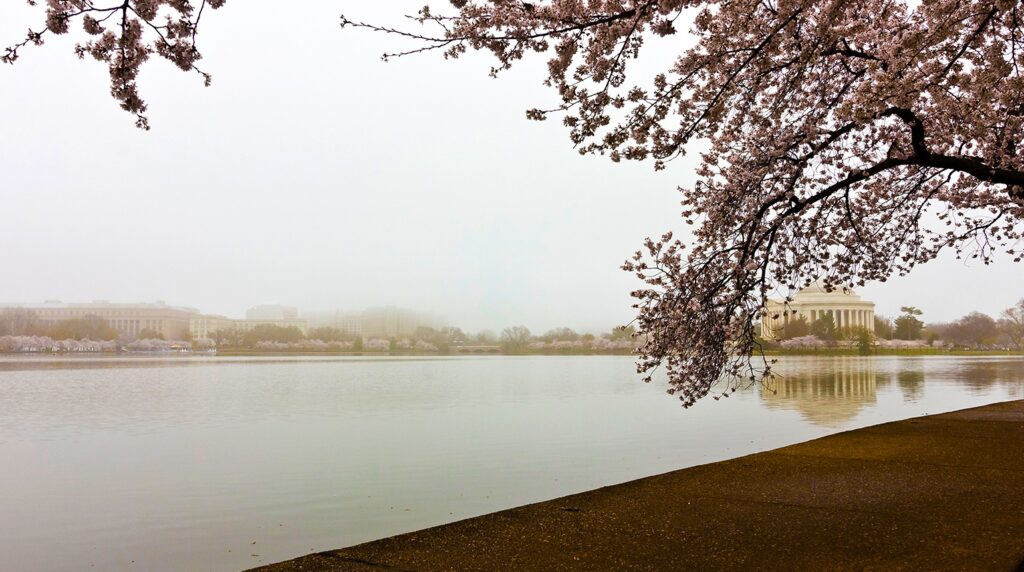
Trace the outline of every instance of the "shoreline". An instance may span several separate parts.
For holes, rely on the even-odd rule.
[[[836,569],[1024,570],[1024,399],[867,427],[735,459],[688,468],[339,549],[308,555],[251,570],[265,572],[304,570],[635,570]]]

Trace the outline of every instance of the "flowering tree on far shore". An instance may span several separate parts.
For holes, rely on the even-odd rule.
[[[663,365],[673,392],[688,406],[714,390],[720,396],[771,373],[769,361],[750,359],[759,351],[754,327],[770,295],[789,296],[819,278],[828,289],[858,286],[908,272],[946,249],[989,264],[1000,251],[1020,261],[1024,212],[1024,9],[1017,0],[781,0],[774,2],[720,2],[689,0],[476,0],[452,0],[447,12],[424,7],[415,18],[422,26],[409,31],[341,18],[342,25],[370,29],[412,39],[415,47],[396,56],[435,51],[455,59],[472,49],[495,55],[495,76],[532,53],[549,54],[544,80],[558,93],[559,104],[526,113],[532,120],[560,117],[580,153],[605,155],[613,161],[646,160],[663,170],[702,141],[697,183],[682,189],[682,218],[696,227],[691,245],[668,233],[648,241],[623,267],[645,281],[635,293],[640,354],[638,369],[648,377]],[[138,66],[152,50],[191,70],[197,58],[194,39],[200,13],[189,0],[128,0],[94,24],[83,21],[94,9],[88,0],[48,0],[48,30],[60,34],[79,16],[87,33],[100,37],[83,51],[110,62],[114,96],[145,125],[144,108],[133,87]],[[671,65],[649,79],[628,76],[649,39],[689,35]],[[179,12],[164,28],[151,25],[159,10]],[[140,37],[147,30],[171,32],[144,44]],[[13,62],[18,45],[3,58]]]
[[[108,340],[92,340],[86,339],[82,340],[70,339],[55,340],[46,336],[7,336],[0,336],[0,352],[21,353],[66,352],[82,353],[117,352],[119,347],[116,341]]]

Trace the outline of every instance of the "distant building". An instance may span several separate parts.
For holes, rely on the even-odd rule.
[[[321,311],[319,312],[304,312],[302,316],[308,321],[308,327],[312,329],[317,328],[332,328],[337,329],[348,335],[355,336],[363,336],[363,313],[336,311]]]
[[[773,300],[768,301],[761,324],[761,336],[765,339],[776,339],[791,320],[802,318],[810,325],[826,315],[831,315],[836,327],[841,329],[862,328],[874,333],[874,303],[862,299],[852,291],[839,289],[829,292],[825,291],[823,285],[817,282],[798,292],[788,304]]]
[[[328,327],[337,329],[348,335],[363,337],[392,338],[408,337],[414,335],[418,327],[426,327],[439,329],[447,325],[444,319],[433,315],[395,307],[378,307],[359,312],[344,311],[316,312],[303,313],[303,317],[307,319],[311,328]]]
[[[136,337],[145,330],[153,331],[168,340],[181,340],[188,336],[191,328],[190,319],[198,314],[198,310],[191,308],[169,306],[162,302],[150,303],[112,303],[105,301],[96,301],[89,303],[65,303],[53,300],[38,304],[5,304],[0,307],[23,308],[32,311],[40,325],[48,327],[67,320],[97,317],[104,320],[121,335],[129,337]]]
[[[90,303],[64,303],[55,299],[37,304],[0,304],[0,310],[7,308],[19,308],[32,311],[37,325],[49,327],[68,320],[95,317],[103,320],[120,335],[129,338],[137,338],[147,330],[169,340],[183,340],[189,338],[196,340],[211,340],[213,333],[221,330],[245,333],[260,325],[298,328],[305,336],[309,332],[306,320],[297,318],[297,309],[280,306],[271,311],[268,306],[251,309],[261,311],[250,314],[260,316],[287,316],[283,318],[270,317],[239,320],[217,315],[204,315],[194,308],[169,306],[163,302],[149,303],[112,303],[105,301],[97,301]]]
[[[362,337],[364,328],[363,326],[364,320],[362,314],[350,313],[344,313],[338,312],[335,317],[332,326],[340,330],[347,335],[357,336]]]
[[[243,334],[260,325],[268,325],[287,328],[294,327],[301,331],[304,336],[308,333],[308,322],[303,319],[246,319],[242,320],[232,319],[217,315],[196,315],[191,318],[190,325],[190,331],[194,340],[201,341],[212,340],[214,332],[225,331]]]
[[[419,327],[441,328],[445,325],[443,320],[436,316],[418,313],[404,309],[392,307],[383,307],[366,310],[362,316],[362,335],[389,338],[413,335]]]
[[[298,320],[298,310],[294,307],[279,305],[269,305],[261,305],[250,308],[246,311],[246,318],[249,320],[273,321]]]
[[[218,315],[194,315],[190,320],[190,332],[194,340],[199,341],[203,341],[212,340],[214,332],[223,331],[236,331],[235,320]]]
[[[247,332],[258,326],[265,325],[286,328],[293,327],[297,329],[305,336],[308,332],[308,323],[305,319],[294,319],[270,320],[253,319],[239,320],[233,321],[237,330],[242,333]]]

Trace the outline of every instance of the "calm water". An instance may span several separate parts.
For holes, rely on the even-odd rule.
[[[739,456],[869,424],[1024,397],[1024,360],[1011,358],[788,358],[781,365],[786,376],[773,393],[760,387],[683,411],[659,384],[640,384],[629,357],[462,357],[458,358],[134,359],[0,359],[0,570],[235,570],[368,540],[688,466]]]

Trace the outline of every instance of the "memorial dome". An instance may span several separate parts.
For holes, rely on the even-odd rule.
[[[826,316],[831,316],[835,327],[841,331],[852,332],[861,329],[874,333],[874,303],[863,299],[853,291],[839,287],[830,292],[826,290],[823,282],[819,280],[798,291],[789,303],[770,299],[765,308],[761,326],[761,336],[766,339],[778,339],[784,336],[787,325],[793,320],[802,320],[809,325]]]

